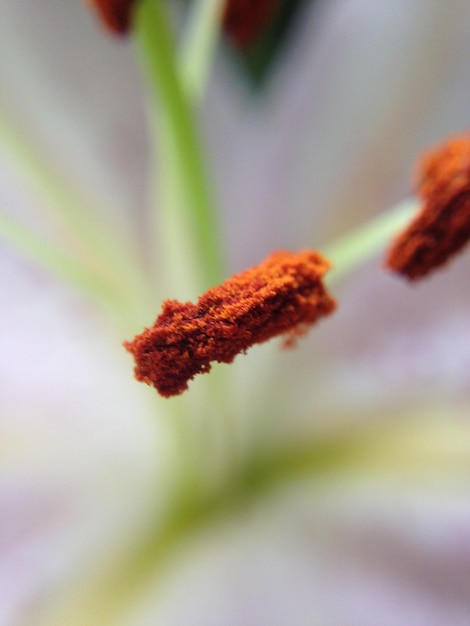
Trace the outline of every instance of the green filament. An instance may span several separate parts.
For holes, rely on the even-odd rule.
[[[412,198],[397,205],[393,208],[353,230],[332,244],[325,247],[322,251],[328,259],[332,261],[333,267],[327,277],[328,284],[335,282],[354,270],[359,265],[386,247],[397,233],[405,227],[419,208],[419,200]]]
[[[137,8],[135,23],[136,35],[150,92],[151,116],[155,133],[154,139],[159,149],[160,159],[167,159],[165,165],[165,175],[173,179],[171,184],[177,187],[177,197],[173,192],[173,202],[167,202],[159,209],[163,212],[171,213],[170,220],[178,222],[181,227],[187,231],[197,248],[193,264],[200,265],[206,288],[221,281],[224,275],[222,247],[217,222],[217,214],[206,169],[206,159],[201,146],[201,142],[178,67],[176,52],[165,3],[152,0],[143,0]],[[179,234],[173,230],[162,235],[171,246],[171,239],[179,240]],[[188,267],[189,272],[197,268]]]
[[[180,56],[181,75],[189,97],[197,101],[204,92],[219,36],[220,19],[223,6],[223,0],[196,0],[193,4],[186,34]]]

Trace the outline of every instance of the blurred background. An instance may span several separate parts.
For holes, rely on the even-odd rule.
[[[162,162],[153,164],[147,93],[135,41],[110,36],[87,4],[71,0],[0,1],[0,625],[262,626],[462,626],[470,623],[470,384],[469,251],[430,279],[412,287],[382,270],[380,258],[373,258],[331,288],[340,305],[337,314],[313,330],[294,350],[282,351],[275,340],[194,381],[186,395],[166,402],[132,378],[133,363],[120,344],[154,320],[162,299],[163,269],[149,269],[153,243],[149,236],[149,187],[162,185]],[[323,247],[389,209],[414,191],[413,167],[422,151],[448,136],[468,129],[470,105],[470,7],[465,0],[284,0],[272,22],[249,49],[241,50],[229,36],[220,38],[204,95],[192,109],[202,136],[228,273],[256,264],[275,248]],[[101,277],[119,285],[121,299],[97,296],[93,278],[82,284],[66,268],[71,257],[97,277],[109,250],[113,261]],[[178,42],[183,40],[188,17],[188,4],[169,3]]]

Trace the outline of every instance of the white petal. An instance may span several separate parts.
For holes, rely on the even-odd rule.
[[[234,90],[232,106],[242,107],[238,115],[243,120],[234,145],[227,147],[223,155],[230,167],[222,172],[224,205],[228,210],[228,226],[232,239],[232,250],[238,267],[257,261],[274,247],[320,246],[326,239],[403,198],[411,188],[411,167],[421,149],[443,135],[463,129],[468,123],[469,96],[463,85],[467,84],[469,49],[467,34],[470,22],[470,10],[467,3],[393,2],[365,0],[329,0],[306,11],[292,30],[290,44],[266,93],[253,103],[238,99]],[[224,163],[218,147],[219,163]]]
[[[68,292],[25,264],[21,264],[2,250],[0,268],[2,295],[0,302],[0,399],[1,426],[0,537],[0,624],[14,623],[41,599],[80,571],[94,571],[137,538],[150,517],[158,516],[154,497],[157,492],[163,507],[171,481],[167,471],[171,472],[169,437],[164,417],[155,413],[144,388],[132,380],[132,365],[113,330],[82,298]]]
[[[148,607],[123,618],[120,624],[176,626],[228,626],[268,624],[272,626],[314,624],[320,626],[376,626],[400,626],[406,624],[463,626],[470,618],[468,570],[470,555],[466,547],[470,530],[470,511],[467,491],[459,486],[428,490],[424,482],[421,488],[394,481],[371,481],[362,482],[330,483],[311,489],[300,487],[258,504],[231,521],[224,521],[187,545],[177,553],[166,580],[160,576],[147,595]]]

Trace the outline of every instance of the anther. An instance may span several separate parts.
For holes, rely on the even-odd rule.
[[[85,0],[95,9],[104,25],[113,33],[117,35],[125,35],[128,31],[131,25],[131,15],[135,0]]]
[[[435,269],[446,264],[449,259],[463,248],[470,238],[470,134],[454,138],[439,146],[424,157],[420,165],[418,187],[419,194],[423,200],[423,207],[405,231],[399,235],[389,252],[386,261],[388,267],[411,280],[420,279]]]
[[[197,304],[165,300],[161,313],[152,327],[148,328],[124,345],[134,356],[136,362],[135,375],[138,380],[154,386],[162,396],[168,397],[182,393],[196,374],[209,372],[213,361],[231,363],[237,354],[244,352],[251,346],[281,335],[285,336],[285,345],[289,346],[323,316],[331,314],[337,306],[323,285],[322,278],[331,265],[319,252],[307,251],[295,252],[279,251],[272,254],[259,265],[234,276],[218,286],[210,289],[198,299]]]
[[[280,4],[279,0],[226,0],[222,20],[223,27],[226,33],[239,48],[246,49],[252,45],[274,18],[279,8]]]

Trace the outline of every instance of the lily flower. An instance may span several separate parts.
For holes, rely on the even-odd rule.
[[[470,327],[468,281],[470,258],[465,252],[423,283],[406,284],[383,267],[383,254],[417,208],[410,172],[422,149],[468,128],[470,100],[468,85],[470,10],[467,2],[328,0],[302,4],[261,92],[252,93],[219,30],[223,5],[215,0],[194,0],[187,10],[166,1],[138,0],[126,39],[107,35],[86,2],[14,0],[1,7],[0,50],[0,624],[7,626],[173,626],[304,625],[459,626],[470,622],[470,455],[469,418]],[[324,282],[339,308],[286,350],[273,338],[193,379],[184,394],[166,399],[133,378],[133,358],[122,345],[158,319],[164,300],[196,301],[204,292],[248,273],[276,250],[319,250],[333,265]]]

